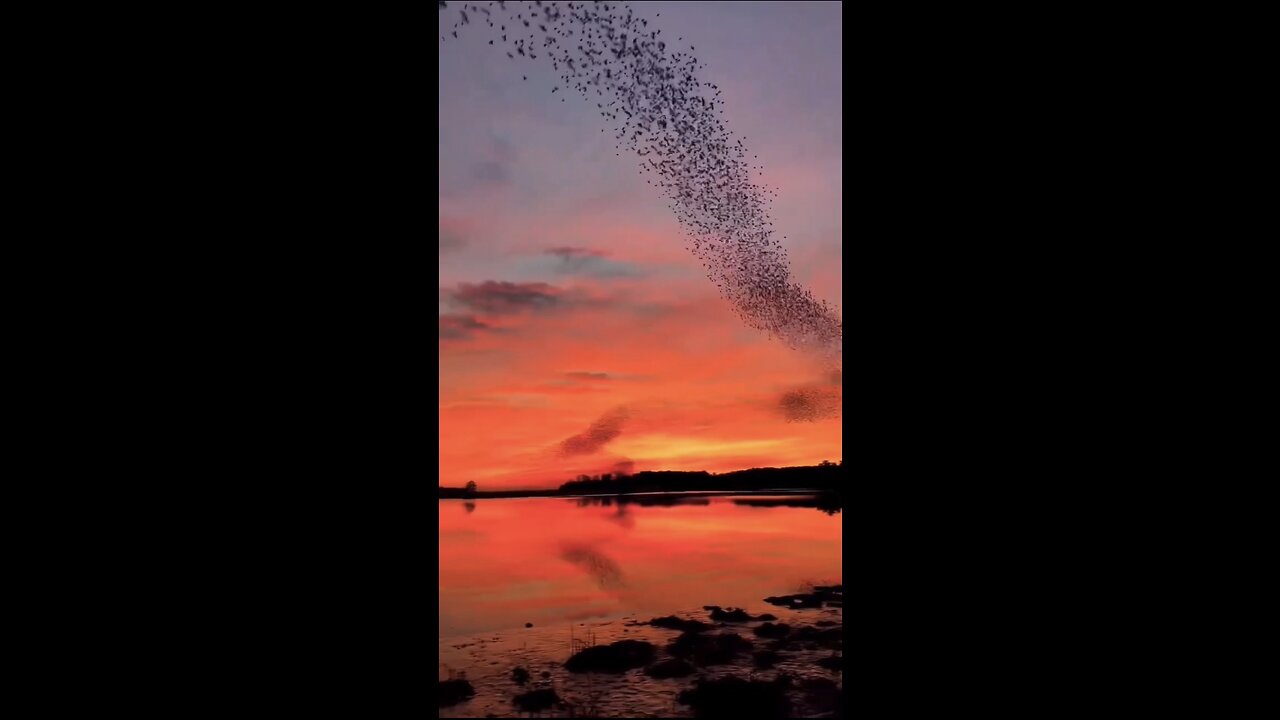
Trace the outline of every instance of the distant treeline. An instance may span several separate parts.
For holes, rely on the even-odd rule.
[[[585,477],[563,484],[559,490],[566,493],[583,494],[697,491],[752,491],[778,489],[809,489],[838,491],[842,485],[842,462],[827,463],[817,466],[778,468],[760,468],[717,474],[707,472],[649,471],[628,475]]]
[[[486,492],[477,490],[473,484],[468,488],[440,488],[440,498],[474,498],[537,497],[567,495],[621,494],[653,492],[797,490],[811,490],[841,492],[843,485],[843,462],[837,463],[825,462],[817,466],[777,468],[760,468],[717,474],[707,472],[647,471],[629,475],[616,475],[582,476],[561,486],[558,490],[506,491]]]

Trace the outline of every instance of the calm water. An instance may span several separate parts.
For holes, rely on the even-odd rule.
[[[810,507],[769,506],[776,501],[804,503],[804,498],[756,495],[641,499],[638,503],[562,498],[439,500],[440,538],[439,615],[441,640],[523,629],[526,622],[542,628],[589,624],[631,616],[647,618],[711,604],[746,608],[750,612],[776,611],[761,601],[764,597],[797,591],[812,583],[831,584],[842,582],[842,516]]]

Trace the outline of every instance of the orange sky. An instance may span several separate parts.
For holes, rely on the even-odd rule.
[[[463,295],[489,311],[464,315],[486,326],[440,340],[440,468],[442,485],[457,486],[474,479],[483,488],[555,486],[581,473],[609,472],[619,461],[635,461],[635,469],[731,470],[757,466],[803,464],[842,459],[840,418],[814,422],[788,422],[777,406],[782,392],[822,380],[822,368],[815,362],[743,326],[708,282],[695,278],[646,286],[643,281],[576,280],[534,289],[557,299],[545,308],[513,309],[483,303],[464,291]],[[562,458],[559,443],[586,430],[598,418],[621,406],[627,412],[618,435],[594,453]]]
[[[616,155],[611,132],[589,104],[575,97],[562,104],[547,91],[556,83],[551,67],[523,66],[514,75],[508,59],[480,42],[441,47],[439,207],[440,485],[460,486],[473,479],[483,489],[552,487],[583,473],[609,472],[620,461],[635,462],[634,469],[725,470],[842,460],[841,419],[790,423],[779,409],[780,396],[798,387],[830,382],[829,370],[744,325],[702,273],[666,203],[636,170],[637,158]],[[673,3],[661,13],[699,48],[707,74],[724,92],[726,126],[744,136],[764,168],[758,179],[779,189],[771,214],[788,248],[795,279],[838,308],[842,306],[842,127],[838,9],[808,5],[803,13],[835,13],[834,30],[828,20],[781,12],[747,23],[742,14],[772,10],[735,5]],[[591,453],[561,457],[560,444],[620,407],[627,413],[615,436]]]

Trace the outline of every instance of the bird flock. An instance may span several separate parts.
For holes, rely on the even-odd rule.
[[[653,22],[637,14],[627,2],[439,2],[442,43],[458,40],[460,32],[481,31],[513,61],[548,60],[562,81],[550,90],[562,97],[572,91],[595,104],[600,116],[617,127],[614,136],[619,157],[624,149],[640,157],[640,172],[665,196],[687,236],[688,249],[698,258],[711,280],[747,325],[768,333],[793,347],[817,354],[834,372],[842,369],[842,320],[838,311],[792,280],[786,249],[768,213],[777,190],[752,181],[753,159],[743,141],[725,128],[720,88],[699,80],[695,47],[679,36],[673,41]]]

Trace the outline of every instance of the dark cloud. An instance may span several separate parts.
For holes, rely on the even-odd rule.
[[[492,326],[486,324],[469,315],[450,314],[439,316],[439,339],[444,340],[459,340],[468,338],[480,332],[493,329]]]
[[[624,408],[617,408],[607,413],[594,422],[586,431],[562,441],[559,447],[559,454],[563,457],[594,454],[621,435],[623,426],[628,417]]]
[[[494,314],[508,314],[551,307],[560,303],[562,294],[558,288],[544,283],[520,283],[487,281],[479,284],[463,284],[447,295],[455,302],[475,312]]]
[[[564,374],[567,378],[575,380],[590,381],[607,381],[613,379],[609,373],[599,372],[571,372]]]
[[[547,249],[546,254],[562,258],[566,260],[583,259],[606,257],[606,254],[602,251],[576,247],[565,246]]]
[[[477,164],[472,171],[473,176],[478,182],[489,184],[505,184],[510,178],[510,174],[506,166],[502,163],[491,161],[487,161]]]
[[[446,230],[441,230],[439,236],[439,254],[442,255],[459,250],[466,246],[467,241],[464,237],[452,231]]]
[[[586,275],[603,278],[612,277],[632,277],[640,274],[637,269],[628,264],[609,259],[606,252],[587,248],[563,246],[547,249],[544,254],[558,259],[555,270],[562,274]]]
[[[510,182],[512,175],[511,168],[518,157],[514,146],[508,139],[498,135],[493,135],[486,153],[486,157],[472,167],[471,172],[473,179],[482,185],[501,185]]]

